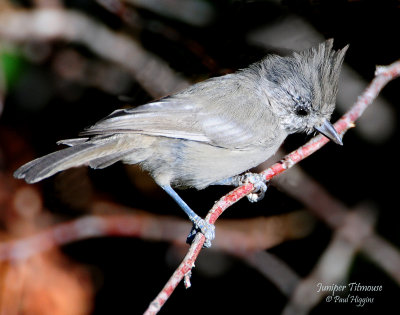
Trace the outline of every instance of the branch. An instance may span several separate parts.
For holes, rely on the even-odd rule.
[[[0,243],[0,261],[21,261],[43,252],[72,242],[95,237],[108,236],[121,236],[138,237],[144,240],[161,241],[166,241],[174,244],[185,245],[185,238],[190,227],[190,223],[186,220],[172,217],[150,214],[144,211],[137,210],[108,202],[96,201],[90,209],[95,215],[88,215],[81,218],[53,226],[29,236]],[[261,217],[249,219],[231,220],[221,220],[218,225],[220,236],[214,247],[234,255],[239,255],[244,252],[250,252],[264,250],[282,243],[288,240],[302,238],[311,232],[313,224],[309,214],[304,211],[299,211],[267,218]]]
[[[149,94],[156,98],[163,96],[182,89],[188,86],[188,82],[169,67],[167,63],[157,56],[146,50],[135,40],[121,33],[113,31],[83,14],[72,10],[50,9],[20,10],[9,9],[11,10],[0,11],[0,37],[14,41],[49,40],[60,39],[80,43],[102,58],[115,63],[127,69]]]
[[[292,169],[290,173],[285,173],[274,180],[274,185],[291,197],[299,201],[312,213],[334,230],[340,229],[344,223],[351,210],[343,203],[330,195],[328,191],[322,187],[298,166]],[[359,249],[372,260],[395,281],[400,285],[400,253],[398,249],[382,237],[371,231],[370,235],[365,238]],[[351,238],[348,238],[349,243],[353,241]]]
[[[372,233],[373,227],[376,220],[375,214],[370,210],[366,208],[361,208],[346,214],[342,226],[337,228],[329,245],[321,256],[318,262],[310,274],[299,282],[298,285],[290,297],[289,302],[285,307],[282,314],[287,315],[308,315],[312,308],[318,304],[325,296],[329,294],[329,291],[321,292],[316,293],[316,285],[319,283],[343,283],[345,280],[355,256],[367,237]]]
[[[387,67],[382,66],[377,68],[374,79],[350,110],[337,121],[334,125],[337,132],[343,136],[346,131],[355,126],[355,121],[362,115],[365,110],[373,101],[385,85],[390,81],[400,75],[400,60]],[[186,256],[158,295],[151,303],[145,313],[147,315],[157,313],[169,298],[179,283],[186,275],[190,273],[195,261],[201,250],[205,240],[204,234],[198,233],[195,238]],[[268,181],[295,165],[321,148],[329,141],[325,136],[318,135],[301,147],[289,154],[282,160],[261,173],[267,181]],[[224,211],[252,191],[254,188],[252,182],[237,188],[220,199],[209,212],[206,217],[207,222],[213,224]]]
[[[286,297],[290,297],[293,293],[298,284],[301,280],[300,276],[296,274],[294,270],[283,261],[276,256],[264,250],[263,251],[259,250],[261,251],[247,252],[239,256],[241,258],[251,266],[262,274],[266,278],[278,288]]]

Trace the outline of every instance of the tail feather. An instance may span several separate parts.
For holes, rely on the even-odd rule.
[[[132,164],[139,163],[146,159],[152,152],[149,147],[154,141],[154,137],[146,137],[135,135],[131,136],[123,135],[114,135],[109,137],[82,138],[63,140],[59,142],[70,146],[70,147],[54,152],[25,164],[15,171],[14,176],[20,179],[24,179],[29,183],[34,183],[53,175],[68,168],[87,165],[93,168],[103,168],[108,166],[121,160],[127,163]]]
[[[15,171],[14,177],[21,179],[25,179],[27,183],[34,183],[39,181],[67,168],[82,165],[86,162],[84,156],[95,149],[96,149],[96,145],[89,143],[82,144],[54,152],[25,164]]]

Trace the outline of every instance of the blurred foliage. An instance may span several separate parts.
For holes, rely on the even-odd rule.
[[[24,69],[25,65],[25,61],[21,55],[16,50],[12,51],[6,50],[0,50],[0,69],[2,69],[5,80],[7,90],[13,89],[12,88],[20,77]]]

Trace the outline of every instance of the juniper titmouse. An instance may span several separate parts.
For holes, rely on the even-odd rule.
[[[237,175],[261,163],[273,155],[287,136],[292,133],[318,131],[340,145],[342,140],[329,121],[335,105],[340,70],[347,47],[337,51],[332,50],[333,40],[328,40],[317,47],[286,57],[272,55],[238,72],[200,82],[174,95],[135,108],[117,110],[81,133],[82,137],[58,142],[71,147],[47,155],[23,165],[13,174],[18,178],[24,178],[29,183],[37,182],[67,168],[85,165],[95,168],[104,168],[118,161],[130,164],[140,164],[168,194],[172,196],[183,209],[197,228],[206,235],[208,241],[214,238],[214,226],[207,223],[194,213],[171,187],[193,187],[201,189],[213,184],[240,184]]]

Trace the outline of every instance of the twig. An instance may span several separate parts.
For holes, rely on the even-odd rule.
[[[169,67],[166,62],[162,60],[157,56],[147,51],[135,40],[121,33],[115,32],[83,14],[72,10],[46,9],[36,9],[31,11],[17,10],[11,10],[0,13],[0,37],[14,41],[47,40],[62,39],[68,41],[73,41],[84,45],[102,58],[116,63],[129,70],[133,76],[149,94],[156,98],[178,91],[188,86],[188,82]]]
[[[266,251],[256,251],[249,253],[243,253],[240,257],[246,262],[261,273],[271,282],[275,284],[276,286],[285,296],[290,297],[297,286],[301,279],[286,263],[274,255]]]
[[[118,205],[110,202],[96,201],[92,206],[91,211],[96,214],[87,216],[68,222],[55,225],[35,234],[18,239],[0,242],[0,261],[20,261],[55,247],[64,245],[68,243],[94,237],[105,236],[123,236],[138,237],[147,240],[167,241],[176,244],[185,245],[185,237],[190,227],[190,223],[185,220],[167,216],[156,215]],[[301,238],[310,233],[311,229],[309,215],[302,211],[266,218],[262,217],[249,219],[233,220],[223,220],[219,222],[220,238],[213,248],[234,254],[263,250],[270,248],[287,240]],[[114,214],[98,214],[106,212]],[[232,243],[232,239],[237,240]]]
[[[349,129],[355,126],[354,122],[359,118],[387,83],[400,75],[400,60],[387,67],[378,67],[374,79],[350,110],[337,121],[334,126],[338,133],[342,135]],[[186,256],[159,294],[151,303],[145,313],[147,315],[157,313],[165,303],[171,295],[176,287],[183,278],[192,268],[197,257],[201,250],[205,240],[204,235],[198,233],[195,238]],[[298,149],[289,154],[282,160],[261,173],[267,181],[278,175],[312,154],[318,150],[329,141],[326,137],[320,135],[315,137]],[[209,212],[206,217],[206,221],[213,224],[224,211],[253,190],[253,184],[249,183],[237,188],[220,199]]]
[[[345,204],[333,197],[317,182],[308,175],[297,166],[292,169],[290,173],[285,173],[274,179],[274,185],[285,193],[299,201],[311,212],[333,229],[336,230],[342,226],[350,210]],[[361,252],[368,256],[372,260],[382,269],[395,281],[400,285],[400,251],[386,240],[372,231],[369,236],[365,238],[360,248]],[[353,240],[347,239],[351,242]]]
[[[370,236],[366,238],[361,246],[361,251],[368,256],[368,258],[378,265],[395,281],[400,285],[400,253],[398,249],[386,240],[380,236],[375,234],[371,234]]]
[[[344,282],[352,262],[360,246],[371,233],[376,219],[373,212],[363,208],[346,214],[342,227],[337,229],[331,242],[323,254],[322,254],[318,263],[310,275],[300,281],[289,302],[285,307],[282,313],[284,315],[305,315],[327,295],[331,293],[329,291],[319,292],[317,287],[318,283],[327,284],[335,283],[339,284]],[[352,241],[348,242],[351,237]]]

